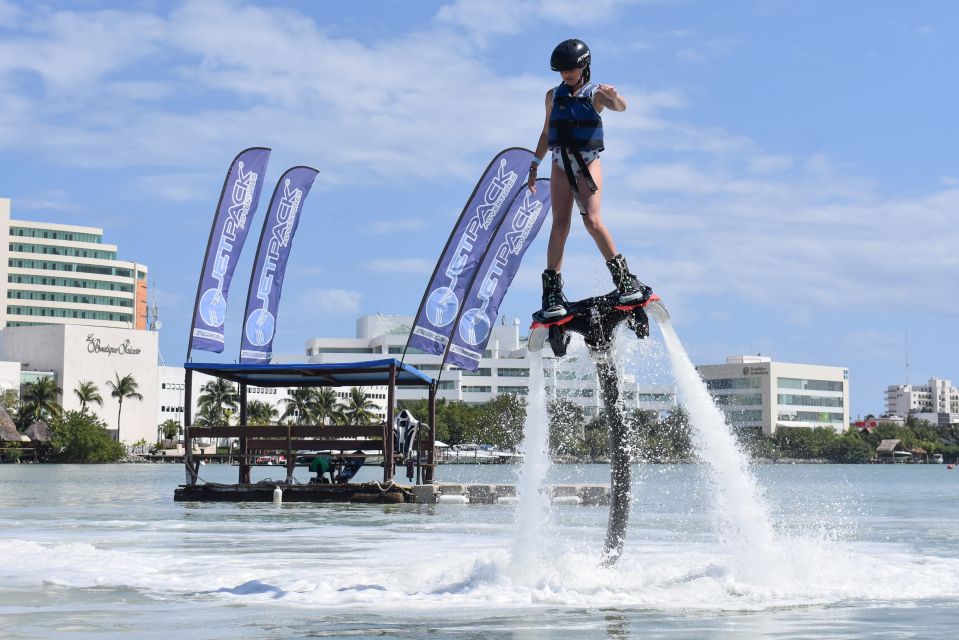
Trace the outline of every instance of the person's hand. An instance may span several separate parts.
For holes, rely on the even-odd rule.
[[[616,89],[613,85],[607,84],[601,84],[596,88],[600,93],[610,101],[614,101],[618,97],[618,93]]]
[[[538,165],[532,164],[529,171],[528,180],[527,184],[529,189],[532,193],[536,193],[537,189],[536,185],[537,173]]]

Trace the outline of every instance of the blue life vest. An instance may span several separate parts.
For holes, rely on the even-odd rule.
[[[598,86],[592,83],[586,84],[577,95],[573,96],[570,89],[564,82],[554,89],[548,131],[548,146],[552,149],[563,148],[581,150],[595,150],[600,151],[604,150],[603,140],[602,119],[593,104],[593,96]]]

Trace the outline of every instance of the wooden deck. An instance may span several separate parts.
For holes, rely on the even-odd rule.
[[[383,484],[373,483],[322,484],[318,483],[302,484],[266,483],[244,484],[214,484],[181,485],[174,491],[174,501],[183,502],[273,502],[275,488],[279,487],[282,491],[282,502],[345,503],[370,503],[381,504],[413,502],[413,495],[409,488],[391,483]]]

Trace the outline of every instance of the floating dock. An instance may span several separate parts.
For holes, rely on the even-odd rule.
[[[212,483],[179,486],[174,493],[174,500],[180,502],[273,502],[279,500],[283,502],[354,503],[394,504],[399,503],[438,504],[512,504],[518,501],[515,484],[443,483],[416,485],[402,485],[389,482],[330,484],[311,483],[307,484],[294,484],[262,482],[258,483],[222,484]],[[608,485],[586,484],[563,484],[549,486],[550,503],[560,505],[608,505],[610,501],[610,489]],[[279,496],[275,495],[278,488],[281,492]]]

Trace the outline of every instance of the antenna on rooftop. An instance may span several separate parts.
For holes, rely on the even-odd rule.
[[[153,332],[157,332],[163,327],[158,315],[157,294],[155,284],[153,285],[153,302],[152,306],[148,307],[148,329]],[[158,358],[160,366],[165,366],[165,362],[158,344]]]
[[[908,326],[906,326],[905,331],[905,363],[906,383],[907,387],[910,384],[909,379],[909,354],[908,331]]]

